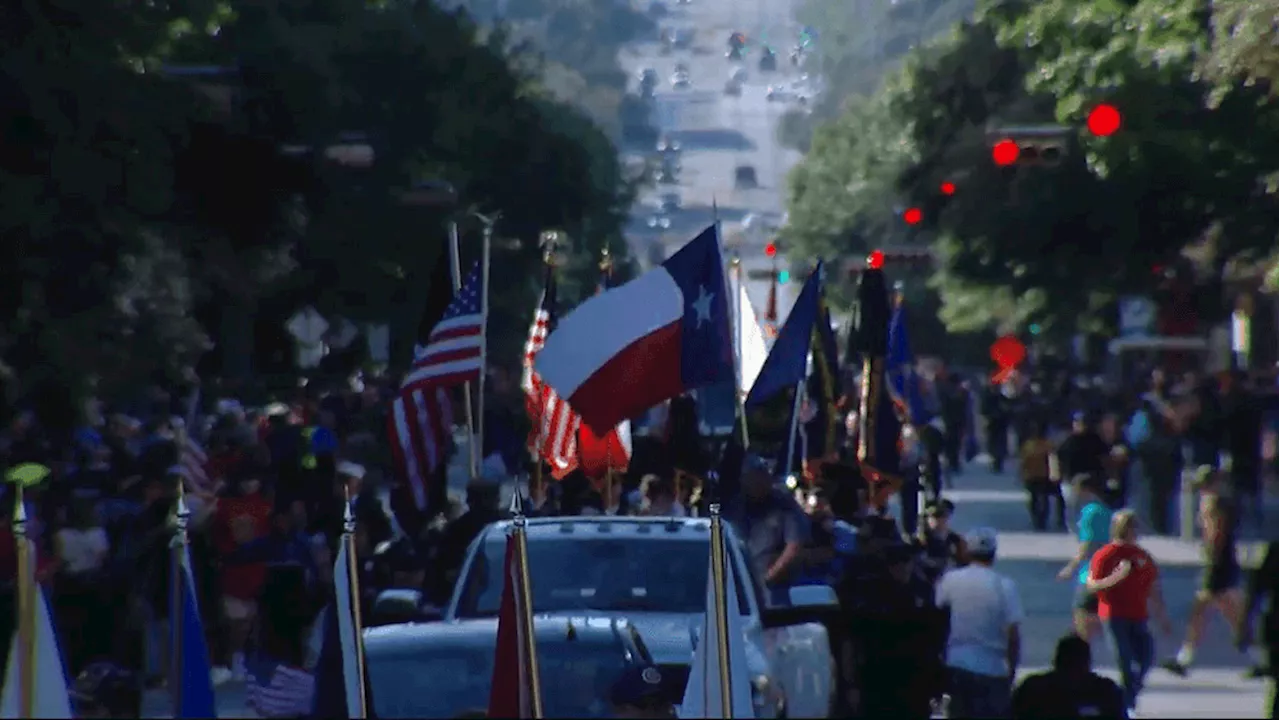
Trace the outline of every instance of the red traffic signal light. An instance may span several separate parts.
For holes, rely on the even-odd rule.
[[[940,185],[940,192],[945,196],[951,196],[955,194],[956,190],[956,186],[953,182],[945,181]]]
[[[1018,144],[1014,141],[1010,139],[1003,139],[995,143],[992,149],[992,158],[996,165],[1003,167],[1012,165],[1017,162],[1020,152]]]
[[[883,252],[879,250],[874,250],[867,256],[867,266],[872,269],[879,269],[883,268],[885,257]]]
[[[1118,109],[1112,105],[1104,103],[1098,105],[1092,109],[1087,117],[1087,127],[1090,133],[1097,137],[1107,137],[1112,135],[1120,129],[1122,122],[1122,117]]]
[[[918,225],[923,219],[923,213],[919,208],[913,207],[904,211],[903,216],[904,221],[909,225]]]
[[[775,243],[768,243],[765,247],[765,256],[772,258],[776,256],[777,250]]]

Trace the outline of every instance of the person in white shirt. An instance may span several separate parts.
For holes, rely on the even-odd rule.
[[[937,607],[948,611],[950,619],[946,652],[952,717],[1009,717],[1011,693],[1021,654],[1020,624],[1024,615],[1016,583],[992,569],[997,549],[996,530],[980,528],[969,533],[966,540],[971,562],[968,566],[951,570],[944,574],[936,588]]]

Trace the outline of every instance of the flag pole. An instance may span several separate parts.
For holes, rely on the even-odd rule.
[[[545,442],[547,429],[546,424],[542,416],[546,409],[544,404],[539,414],[536,446],[529,448],[533,466],[530,489],[531,498],[543,499],[542,493],[544,481],[542,449]],[[555,263],[556,237],[553,233],[543,232],[540,239],[543,250],[542,259],[546,273],[554,273]],[[544,286],[544,295],[543,302],[547,301],[545,295],[546,290]],[[532,367],[528,372],[532,373]],[[540,396],[537,402],[541,402]]]
[[[184,663],[185,624],[182,614],[183,590],[182,583],[185,570],[185,556],[189,540],[188,531],[190,512],[185,499],[185,492],[180,481],[174,511],[174,531],[170,543],[170,601],[169,614],[171,638],[170,649],[170,687],[173,717],[183,717],[183,681],[186,670]]]
[[[749,389],[742,387],[741,350],[741,342],[743,331],[743,320],[741,302],[741,298],[743,290],[743,274],[740,255],[736,250],[732,259],[733,276],[735,285],[733,296],[735,365],[736,391],[736,408],[741,419],[740,426],[742,445],[744,451],[749,448],[749,430],[745,404],[746,394]]]
[[[365,655],[362,634],[361,599],[355,535],[356,523],[353,511],[350,484],[344,487],[343,538],[349,560],[346,569],[353,625],[356,669],[358,676],[359,695],[358,700],[359,718],[369,718],[368,705],[368,695],[366,687]]]
[[[603,495],[604,514],[608,514],[613,507],[614,501],[614,467],[612,463],[612,445],[608,440],[608,435],[606,435],[605,452],[606,458],[605,491]],[[601,279],[598,289],[601,293],[607,290],[608,280],[613,270],[613,262],[607,244],[601,250],[601,258],[599,266],[601,273]]]
[[[728,614],[726,586],[725,545],[720,503],[718,499],[709,505],[710,521],[711,577],[713,596],[713,619],[717,632],[717,646],[715,650],[718,656],[720,694],[722,711],[726,717],[732,717],[732,694],[730,664]]]
[[[796,382],[794,393],[787,445],[786,460],[787,464],[783,474],[784,478],[792,474],[797,447],[797,439],[799,427],[799,417],[806,378]]]
[[[21,481],[15,481],[15,507],[13,513],[13,528],[16,545],[17,644],[18,656],[12,660],[18,663],[18,717],[30,717],[34,716],[35,692],[35,630],[34,626],[35,594],[33,570],[34,560],[28,540],[28,520],[25,508],[23,485]]]
[[[526,519],[520,494],[517,490],[513,495],[511,507],[513,518],[512,532],[515,543],[521,612],[518,620],[522,625],[523,651],[526,658],[525,667],[528,673],[530,704],[534,720],[540,720],[544,717],[532,600],[531,581],[527,544]]]
[[[464,414],[467,425],[468,437],[469,471],[470,477],[473,481],[479,477],[479,471],[478,452],[475,446],[475,425],[471,386],[471,382],[467,382],[463,384],[464,396]],[[451,220],[449,226],[451,271],[454,292],[455,296],[460,291],[462,282],[460,260],[459,235],[457,220]]]
[[[485,420],[484,416],[487,367],[487,323],[489,310],[491,251],[494,224],[502,217],[500,211],[488,216],[474,213],[483,225],[482,262],[482,276],[483,280],[481,304],[482,329],[480,337],[481,365],[478,379],[476,429],[475,442],[478,447],[472,455],[477,459],[476,474],[472,477],[479,477],[480,464],[482,460],[485,431]]]

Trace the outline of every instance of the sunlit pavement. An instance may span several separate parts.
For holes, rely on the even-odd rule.
[[[971,464],[944,495],[957,505],[953,526],[959,532],[978,526],[989,526],[1000,532],[997,568],[1017,581],[1027,616],[1023,629],[1023,661],[1029,673],[1049,666],[1056,641],[1068,628],[1073,585],[1056,580],[1056,574],[1075,550],[1074,539],[1062,532],[1031,533],[1025,494],[1012,472],[999,476],[982,467]],[[1250,661],[1232,648],[1232,631],[1220,617],[1212,618],[1190,676],[1182,679],[1158,668],[1151,672],[1138,709],[1142,717],[1261,717],[1264,693],[1262,682],[1241,678]],[[1162,587],[1174,625],[1174,637],[1157,637],[1158,660],[1173,654],[1181,643],[1192,596],[1200,581],[1198,546],[1170,537],[1145,537],[1141,542],[1161,565]],[[1116,677],[1111,651],[1101,637],[1094,642],[1094,660],[1100,671]],[[1276,499],[1270,494],[1267,503],[1267,527],[1277,527]]]

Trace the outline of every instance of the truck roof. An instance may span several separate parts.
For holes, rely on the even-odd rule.
[[[526,522],[526,533],[531,541],[553,537],[592,534],[599,536],[617,536],[655,541],[696,539],[709,538],[710,521],[706,518],[583,516],[529,518]],[[492,524],[485,529],[486,539],[504,537],[513,521],[503,520]],[[733,533],[727,522],[723,525],[727,533]]]

